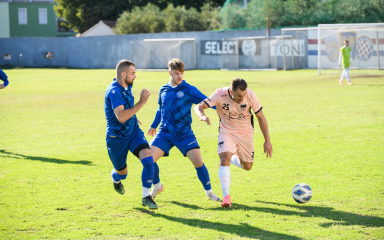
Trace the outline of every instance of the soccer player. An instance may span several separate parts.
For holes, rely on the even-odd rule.
[[[139,127],[136,114],[146,103],[150,95],[150,91],[146,89],[141,90],[139,103],[134,104],[134,98],[132,94],[132,88],[134,80],[136,79],[135,64],[131,61],[125,59],[118,62],[116,69],[116,77],[106,89],[104,106],[107,123],[106,130],[106,141],[109,156],[114,168],[111,173],[113,184],[116,191],[121,194],[125,193],[124,187],[121,181],[127,178],[127,166],[126,161],[129,150],[141,161],[143,166],[142,175],[143,196],[142,201],[142,206],[147,206],[151,209],[158,209],[157,205],[150,196],[150,190],[152,185],[154,170],[154,163],[150,148],[142,131]]]
[[[220,198],[215,195],[211,188],[209,173],[202,159],[200,149],[195,136],[191,128],[192,119],[191,116],[191,110],[192,104],[197,104],[207,97],[196,88],[183,80],[184,68],[184,64],[180,59],[174,58],[169,61],[168,65],[169,69],[170,81],[160,88],[158,103],[159,107],[154,120],[149,129],[147,134],[150,136],[155,136],[150,142],[152,154],[155,162],[163,156],[168,156],[171,148],[175,145],[184,156],[189,158],[196,170],[198,178],[201,182],[209,199],[215,201],[220,201]],[[162,191],[162,185],[159,178],[159,169],[155,166],[154,186],[150,194],[154,199],[158,193]],[[156,129],[160,123],[159,131],[156,134]]]
[[[237,78],[231,81],[231,86],[218,89],[211,96],[195,106],[194,110],[200,119],[210,125],[210,119],[204,114],[204,109],[216,106],[217,113],[220,118],[218,145],[218,152],[220,160],[219,177],[223,194],[223,201],[221,204],[222,207],[231,207],[231,197],[229,193],[231,179],[230,168],[231,163],[240,168],[247,170],[251,170],[254,160],[254,152],[253,135],[254,129],[253,116],[251,109],[253,110],[258,120],[259,126],[264,136],[264,152],[266,156],[271,158],[273,152],[269,134],[267,121],[262,111],[262,107],[257,97],[253,91],[247,88],[247,84],[245,79]]]
[[[344,46],[340,48],[339,62],[338,64],[340,67],[342,62],[343,70],[339,83],[341,85],[343,85],[343,81],[344,77],[347,79],[348,83],[348,85],[352,85],[352,82],[350,81],[349,70],[350,65],[351,61],[351,47],[349,47],[349,41],[347,40],[344,41]]]
[[[4,89],[9,83],[7,75],[0,69],[0,79],[5,83],[1,84],[0,85],[0,89]]]

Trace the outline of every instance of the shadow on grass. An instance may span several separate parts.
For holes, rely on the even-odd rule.
[[[258,203],[275,205],[276,206],[283,206],[297,209],[302,211],[286,210],[280,209],[272,207],[262,207],[250,206],[234,203],[232,203],[232,208],[229,210],[234,210],[239,209],[244,210],[255,211],[287,216],[292,215],[303,217],[320,217],[335,221],[337,223],[328,223],[319,225],[323,227],[328,227],[334,224],[349,226],[350,225],[357,225],[369,227],[384,227],[384,218],[366,215],[362,215],[346,212],[336,210],[330,207],[322,207],[309,205],[289,204],[282,204],[273,202],[259,201],[255,201]],[[196,209],[204,209],[196,205],[192,205],[173,201],[171,203],[181,206],[185,208]],[[227,211],[230,209],[218,208],[212,208],[208,210],[221,211]]]
[[[66,160],[54,158],[41,157],[25,155],[16,153],[9,152],[5,150],[0,149],[0,156],[1,156],[18,159],[24,159],[28,160],[37,161],[47,162],[61,164],[76,164],[89,165],[93,165],[91,161],[84,161],[86,160],[76,161]]]
[[[357,225],[369,227],[384,227],[384,218],[372,216],[365,215],[361,215],[353,213],[336,210],[330,207],[322,207],[309,205],[295,204],[283,204],[272,202],[260,201],[256,201],[256,202],[265,204],[269,204],[279,206],[284,206],[306,211],[307,212],[302,212],[290,211],[273,208],[267,208],[251,207],[243,205],[236,204],[237,206],[247,208],[253,209],[258,211],[269,212],[281,215],[297,215],[303,217],[321,217],[338,222],[335,224],[348,226],[351,225]],[[335,223],[327,223],[320,226],[327,227],[331,226]]]
[[[152,217],[156,217],[179,223],[193,227],[203,229],[209,229],[221,232],[225,232],[230,234],[234,234],[238,236],[253,239],[285,239],[298,240],[302,238],[289,235],[271,232],[250,225],[246,223],[233,224],[225,223],[213,222],[195,218],[184,218],[176,216],[171,216],[155,212],[149,211],[143,208],[135,208],[135,209],[147,214],[151,215]],[[176,202],[171,202],[183,206],[184,204]],[[198,209],[199,207],[192,205],[188,205],[194,208]]]

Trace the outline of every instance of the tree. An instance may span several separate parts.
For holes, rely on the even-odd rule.
[[[161,32],[165,31],[165,14],[160,9],[160,8],[152,4],[148,4],[148,5],[142,8],[136,7],[131,11],[125,11],[118,19],[114,30],[116,34],[144,33],[152,33]]]
[[[64,20],[60,22],[62,28],[71,28],[78,32],[84,32],[101,20],[109,20],[116,21],[123,12],[130,11],[136,7],[142,8],[150,4],[157,6],[162,10],[166,9],[171,4],[175,7],[185,7],[185,9],[195,9],[200,12],[204,4],[208,4],[212,7],[222,6],[226,0],[196,0],[192,1],[178,0],[103,0],[55,0],[56,4],[54,8],[59,18]],[[191,12],[192,15],[190,17],[196,16]]]

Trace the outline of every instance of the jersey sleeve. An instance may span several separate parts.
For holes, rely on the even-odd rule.
[[[151,125],[151,129],[152,128],[156,129],[157,128],[161,121],[161,114],[160,105],[157,111],[154,119]]]
[[[190,86],[189,88],[189,92],[192,97],[193,95],[193,102],[194,104],[198,104],[203,101],[203,100],[207,98],[208,97],[199,91],[201,90],[199,90],[195,87],[194,86]]]
[[[218,93],[219,89],[216,89],[214,93],[209,97],[204,100],[204,101],[209,107],[213,107],[217,105],[218,101]]]
[[[112,105],[112,109],[114,109],[119,106],[125,104],[125,102],[120,92],[114,89],[111,91],[110,92],[108,96],[110,100]]]
[[[250,91],[251,99],[251,105],[252,109],[254,112],[256,114],[262,110],[262,108],[261,104],[256,95],[253,91]]]

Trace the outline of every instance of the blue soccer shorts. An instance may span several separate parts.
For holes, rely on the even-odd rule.
[[[169,156],[169,152],[172,147],[176,146],[183,155],[184,156],[186,156],[187,152],[193,149],[198,149],[200,148],[197,141],[195,136],[192,130],[189,131],[182,135],[174,136],[171,133],[162,131],[160,130],[151,141],[150,144],[151,146],[155,146],[165,152],[164,156]]]
[[[129,137],[125,138],[118,137],[114,137],[107,135],[106,139],[108,154],[115,169],[119,171],[124,170],[127,166],[126,162],[129,150],[139,159],[139,153],[142,149],[149,148],[149,146],[144,134],[140,128],[137,128]]]

